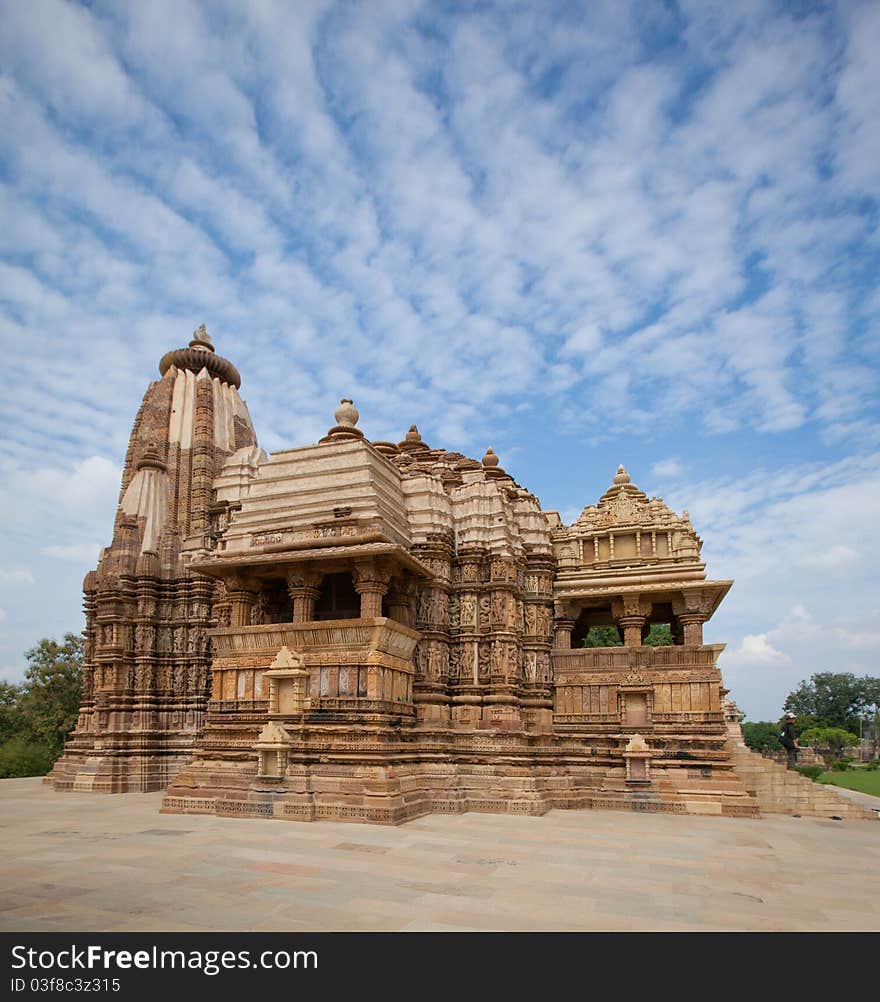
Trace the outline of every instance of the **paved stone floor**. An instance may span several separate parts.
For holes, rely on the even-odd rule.
[[[475,814],[425,817],[398,828],[328,823],[301,823],[158,814],[161,794],[103,796],[53,792],[36,779],[0,780],[0,832],[5,846],[0,865],[0,929],[17,931],[344,930],[880,930],[880,823],[777,817],[749,820],[600,811],[555,811],[541,818]]]

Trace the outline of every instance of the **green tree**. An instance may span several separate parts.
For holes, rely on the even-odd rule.
[[[836,728],[858,732],[860,719],[870,717],[880,701],[880,679],[868,676],[860,677],[850,673],[839,673],[825,672],[815,674],[807,681],[803,681],[796,690],[789,694],[784,704],[784,710],[815,718],[820,726]]]
[[[48,749],[22,736],[14,736],[0,746],[0,778],[23,777],[45,775],[52,768],[55,758]]]
[[[814,727],[806,730],[801,733],[798,740],[800,744],[808,745],[816,750],[830,748],[835,758],[839,758],[845,747],[853,747],[859,743],[859,736],[841,728],[831,727]]]
[[[76,723],[81,695],[81,676],[83,660],[83,642],[81,636],[68,632],[60,646],[55,640],[43,639],[24,654],[29,663],[17,706],[23,734],[47,749],[54,759],[61,753],[65,739]]]
[[[22,694],[21,686],[0,680],[0,745],[4,744],[21,730],[21,721],[18,709],[18,703]]]
[[[775,752],[781,749],[779,738],[781,728],[779,724],[767,721],[757,721],[755,722],[743,722],[742,727],[743,737],[746,745],[751,749],[757,752]]]
[[[668,646],[674,644],[674,639],[672,633],[670,624],[666,623],[653,623],[644,641],[644,645],[655,646]]]
[[[583,647],[593,648],[598,647],[618,647],[623,646],[619,632],[616,626],[592,626],[583,641]]]
[[[62,644],[50,639],[43,639],[25,654],[29,666],[22,684],[0,683],[0,778],[42,775],[49,771],[63,748],[65,738],[76,723],[81,693],[81,675],[83,659],[83,642],[79,635],[67,633]]]

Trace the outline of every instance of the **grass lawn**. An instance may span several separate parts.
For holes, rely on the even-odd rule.
[[[825,772],[819,778],[817,782],[834,785],[880,797],[880,770],[870,771],[861,769],[847,772]]]

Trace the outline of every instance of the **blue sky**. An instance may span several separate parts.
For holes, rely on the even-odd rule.
[[[481,455],[491,443],[510,473],[570,522],[607,487],[620,461],[643,489],[692,514],[712,576],[737,582],[706,631],[708,641],[729,643],[721,664],[733,695],[753,720],[773,716],[797,681],[823,669],[880,675],[877,502],[880,474],[877,407],[880,156],[880,5],[854,2],[834,4],[557,2],[253,2],[0,0],[0,331],[5,369],[0,448],[0,674],[20,678],[24,650],[41,637],[81,628],[80,579],[109,541],[123,456],[133,416],[161,355],[205,321],[220,351],[237,363],[261,443],[268,450],[316,441],[342,395],[355,398],[368,437],[398,440],[414,421],[430,444]]]

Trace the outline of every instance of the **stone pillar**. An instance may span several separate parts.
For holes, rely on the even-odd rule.
[[[246,627],[252,625],[253,610],[257,606],[259,599],[259,587],[256,581],[242,575],[235,575],[226,580],[227,597],[230,609],[230,626],[235,627]]]
[[[451,566],[453,543],[451,535],[437,533],[426,542],[414,547],[414,554],[432,573],[433,577],[428,581],[423,580],[411,623],[422,633],[414,655],[416,673],[413,682],[413,695],[418,726],[445,729],[450,725],[450,614]],[[404,590],[391,599],[399,603],[408,593]],[[392,610],[400,607],[394,603]]]
[[[642,601],[640,595],[625,595],[620,599],[615,599],[612,603],[612,612],[617,623],[623,633],[623,642],[625,647],[638,647],[642,645],[643,632],[650,609],[650,605]]]
[[[515,558],[508,556],[493,556],[489,563],[489,583],[481,596],[480,633],[488,640],[489,672],[488,686],[484,687],[482,696],[483,706],[481,727],[493,729],[520,729],[522,723],[519,693],[522,678],[522,641],[517,632],[517,599],[522,590],[517,585],[522,576],[522,568],[517,566]]]
[[[646,623],[646,616],[623,616],[618,619],[618,623],[623,631],[623,638],[624,646],[629,647],[642,646],[643,628]]]
[[[703,642],[703,624],[707,618],[705,615],[694,613],[687,613],[679,616],[679,621],[682,627],[683,635],[683,644],[689,646],[701,646]]]
[[[556,620],[554,624],[554,629],[553,648],[559,650],[571,650],[571,638],[574,626],[574,620],[565,620]]]
[[[354,570],[354,584],[361,600],[360,613],[360,619],[369,619],[381,617],[382,613],[382,600],[388,590],[392,572],[378,561],[371,560],[357,563]]]
[[[481,674],[487,679],[488,671],[483,669],[480,659],[479,599],[481,590],[480,569],[482,561],[486,555],[482,547],[473,547],[459,552],[454,565],[454,579],[457,586],[458,635],[455,656],[457,675],[450,680],[452,725],[465,729],[475,728],[481,718]]]
[[[293,608],[292,615],[292,623],[299,624],[310,622],[314,620],[314,610],[316,601],[320,593],[319,585],[323,574],[307,566],[289,570],[287,574],[287,585]]]
[[[710,618],[712,596],[699,590],[685,592],[673,601],[673,611],[676,615],[678,628],[681,634],[681,643],[688,646],[701,646],[703,642],[702,630],[703,624]]]
[[[527,730],[546,732],[552,731],[553,694],[550,650],[554,642],[552,592],[554,573],[554,564],[551,554],[532,554],[528,556],[523,581],[523,613],[521,626],[523,637],[524,672],[522,706],[523,719]]]
[[[409,578],[405,579],[395,578],[392,582],[388,595],[388,606],[389,618],[412,628],[415,622],[416,589],[413,580]]]

